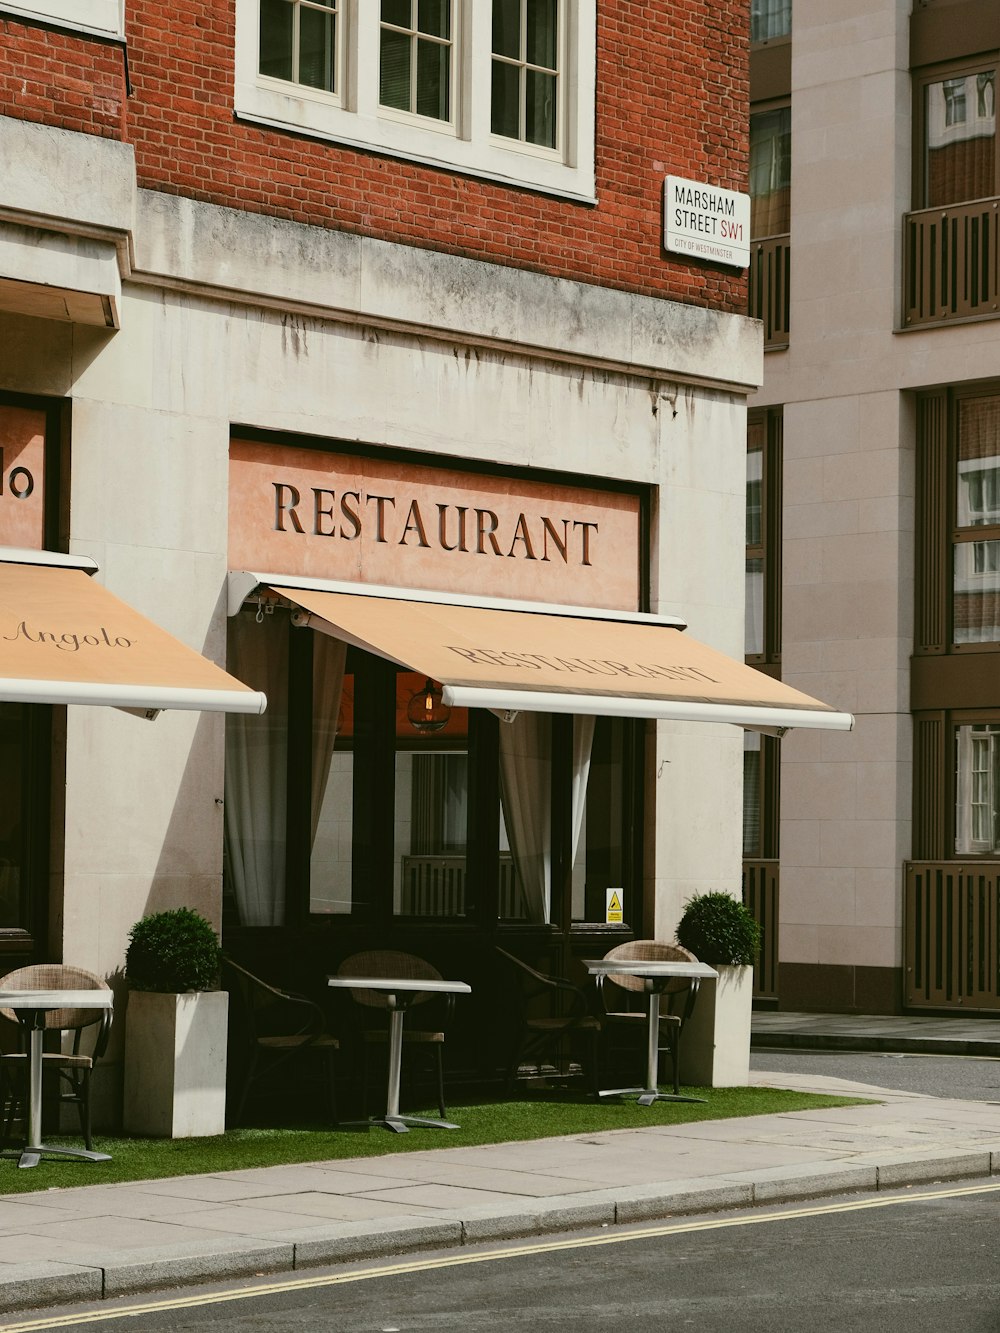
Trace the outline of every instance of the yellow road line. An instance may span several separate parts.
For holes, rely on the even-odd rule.
[[[393,1263],[370,1269],[303,1278],[290,1278],[271,1283],[85,1312],[60,1318],[47,1317],[0,1325],[0,1333],[32,1333],[36,1330],[68,1328],[95,1322],[200,1307],[280,1293],[300,1291],[471,1264],[622,1243],[646,1239],[768,1223],[989,1193],[1000,1191],[1000,1182],[988,1184],[820,1205],[748,1215],[714,1217],[705,1221],[684,1222],[639,1229],[618,1230],[608,1235],[575,1237],[556,1241],[540,1241],[513,1247]]]

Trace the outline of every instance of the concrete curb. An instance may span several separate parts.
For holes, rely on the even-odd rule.
[[[886,1035],[868,1035],[802,1032],[754,1032],[751,1039],[751,1050],[782,1050],[892,1053],[935,1054],[962,1056],[1000,1057],[1000,1041],[954,1038],[914,1037]]]
[[[217,1282],[264,1273],[287,1273],[346,1262],[414,1254],[431,1249],[455,1250],[474,1245],[596,1228],[662,1221],[698,1214],[799,1202],[850,1193],[876,1193],[916,1185],[1000,1174],[1000,1152],[967,1150],[933,1157],[894,1156],[863,1164],[832,1162],[827,1166],[789,1167],[617,1189],[606,1189],[532,1200],[512,1200],[509,1208],[466,1209],[459,1216],[416,1218],[409,1216],[380,1219],[379,1223],[343,1222],[291,1231],[279,1241],[248,1236],[246,1243],[227,1242],[209,1252],[189,1246],[149,1247],[133,1257],[95,1253],[77,1265],[46,1262],[0,1264],[0,1310],[11,1313],[39,1307],[133,1295],[193,1282]]]

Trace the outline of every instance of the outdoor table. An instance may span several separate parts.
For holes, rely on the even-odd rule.
[[[408,978],[354,977],[336,975],[328,977],[328,986],[346,989],[363,989],[385,992],[389,1014],[388,1086],[386,1115],[358,1123],[381,1124],[397,1133],[407,1132],[410,1126],[456,1129],[458,1125],[444,1120],[399,1114],[399,1103],[404,1014],[419,993],[464,994],[471,993],[471,987],[466,983],[458,981]]]
[[[42,1094],[43,1042],[46,1012],[62,1009],[111,1009],[113,1005],[113,991],[101,989],[81,990],[44,990],[20,991],[0,990],[0,1007],[18,1011],[21,1021],[30,1029],[28,1066],[29,1070],[27,1130],[27,1141],[23,1148],[0,1151],[0,1156],[8,1158],[17,1156],[19,1169],[37,1166],[42,1153],[96,1161],[110,1161],[110,1154],[83,1149],[45,1144],[42,1140]]]
[[[707,964],[687,961],[644,961],[607,959],[582,961],[588,972],[594,976],[609,976],[622,975],[640,978],[648,998],[647,1021],[647,1067],[646,1086],[603,1090],[598,1095],[604,1097],[638,1094],[637,1104],[650,1105],[657,1100],[699,1102],[706,1099],[661,1093],[658,1088],[660,997],[668,982],[680,978],[700,979],[717,977],[718,973]]]

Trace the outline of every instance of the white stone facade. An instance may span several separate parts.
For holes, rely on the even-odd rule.
[[[120,144],[0,119],[0,389],[69,399],[71,452],[68,485],[70,550],[97,560],[100,581],[190,645],[224,664],[228,448],[233,426],[280,430],[345,444],[383,445],[453,458],[640,484],[652,488],[651,610],[684,615],[696,636],[739,658],[742,638],[742,544],[746,395],[762,377],[760,325],[747,319],[205,205],[135,188],[131,152]],[[107,976],[121,969],[129,926],[148,911],[185,903],[220,922],[224,721],[220,715],[165,714],[152,726],[112,710],[75,708],[66,721],[65,847],[55,851],[50,912],[51,952]],[[683,900],[694,890],[740,886],[741,732],[729,727],[661,724],[650,728],[646,875],[656,899],[656,933],[670,937]]]

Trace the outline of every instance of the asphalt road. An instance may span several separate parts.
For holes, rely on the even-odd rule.
[[[824,1051],[820,1052],[760,1050],[751,1053],[751,1069],[768,1072],[816,1074],[859,1081],[879,1086],[929,1095],[1000,1103],[1000,1059],[995,1058]]]
[[[45,1327],[173,1333],[211,1328],[216,1333],[437,1333],[530,1330],[534,1333],[634,1333],[638,1330],[695,1330],[699,1333],[937,1333],[943,1329],[995,1333],[1000,1326],[1000,1184],[963,1182],[962,1186],[916,1189],[900,1196],[864,1196],[747,1214],[731,1213],[673,1224],[520,1243],[501,1251],[449,1253],[379,1265],[384,1272],[356,1268],[299,1274],[298,1279],[261,1281],[251,1297],[188,1306],[183,1292],[113,1307],[119,1317],[89,1319],[94,1307],[66,1313]]]

